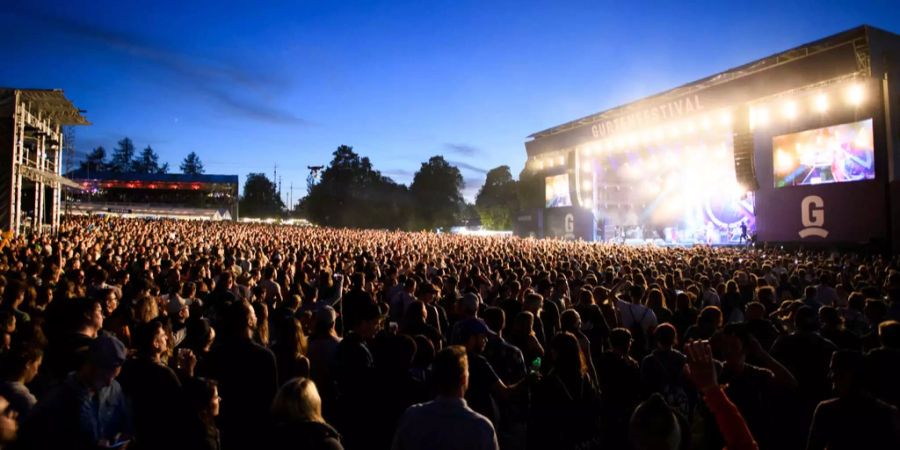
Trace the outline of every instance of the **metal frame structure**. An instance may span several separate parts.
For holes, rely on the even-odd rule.
[[[5,137],[1,145],[11,144],[11,149],[0,149],[5,168],[0,168],[0,174],[4,170],[9,170],[8,186],[1,186],[0,206],[1,228],[11,230],[17,235],[23,231],[23,180],[33,182],[34,196],[34,211],[31,228],[33,233],[41,235],[48,224],[52,234],[58,232],[60,221],[62,192],[63,186],[80,189],[79,185],[62,176],[62,151],[64,143],[63,126],[90,124],[60,90],[14,89],[0,89],[0,102],[6,105],[0,120],[12,121],[11,138]],[[45,217],[48,196],[51,203],[49,218]]]

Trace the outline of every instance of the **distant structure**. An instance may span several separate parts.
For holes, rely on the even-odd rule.
[[[84,170],[79,169],[66,173],[81,189],[72,194],[66,213],[75,215],[98,214],[133,217],[172,218],[206,220],[236,220],[238,216],[238,189],[239,179],[237,175],[206,175],[123,173]]]
[[[61,154],[64,144],[63,126],[91,125],[60,89],[34,89],[0,88],[0,228],[14,233],[31,232],[38,234],[58,231],[63,187],[79,188],[79,186],[62,176],[62,163]]]

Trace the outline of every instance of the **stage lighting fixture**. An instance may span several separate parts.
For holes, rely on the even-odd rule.
[[[704,131],[708,131],[711,127],[711,121],[709,117],[705,115],[701,121],[701,125]]]
[[[587,156],[588,156],[592,154],[592,146],[590,145],[584,147],[582,153]]]
[[[590,163],[584,163],[583,165],[583,169],[582,169],[584,173],[591,173],[592,169]]]
[[[662,128],[657,128],[653,130],[653,137],[655,142],[661,142],[664,137],[664,132]]]
[[[685,128],[688,134],[693,134],[696,130],[696,128],[693,121],[688,121],[685,126]]]
[[[633,134],[629,134],[627,138],[628,143],[629,147],[635,147],[637,144],[637,139],[635,135]]]
[[[583,190],[588,191],[591,189],[591,182],[589,181],[584,181],[582,185]]]
[[[588,209],[592,208],[593,203],[592,202],[590,199],[587,199],[582,202],[584,207]]]
[[[565,163],[565,158],[564,156],[560,156],[559,159],[559,163],[560,165],[564,165]]]
[[[829,105],[828,102],[828,98],[826,94],[823,93],[816,96],[815,103],[816,110],[820,113],[825,113],[828,109]]]
[[[721,114],[721,115],[719,119],[721,125],[724,126],[730,126],[732,122],[732,117],[730,113],[731,112],[726,111]]]
[[[750,114],[750,129],[752,130],[756,128],[761,126],[765,126],[768,122],[768,111],[764,108],[760,107],[751,109]]]
[[[797,106],[796,102],[792,101],[787,101],[783,106],[782,112],[785,118],[792,120],[796,119],[797,115]]]
[[[847,97],[848,101],[852,106],[857,107],[864,101],[865,94],[862,84],[854,84],[849,87],[847,93]]]

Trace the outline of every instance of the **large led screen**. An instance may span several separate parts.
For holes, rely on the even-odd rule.
[[[851,123],[838,125],[773,137],[773,163],[775,183],[776,187],[811,185],[875,179],[874,160],[873,125],[872,119]]]
[[[567,207],[572,206],[571,198],[569,192],[569,185],[568,174],[561,174],[563,175],[558,175],[546,177],[546,186],[545,191],[546,207],[550,208],[555,207]]]

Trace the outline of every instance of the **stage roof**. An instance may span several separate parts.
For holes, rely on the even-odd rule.
[[[9,95],[18,90],[21,94],[21,98],[25,103],[30,103],[33,112],[42,112],[42,117],[46,117],[52,121],[64,126],[75,125],[89,125],[91,124],[80,112],[69,99],[65,97],[64,92],[60,89],[32,89],[4,88],[0,87],[0,96]]]
[[[152,182],[169,183],[203,183],[232,184],[237,186],[239,182],[238,175],[192,175],[175,173],[155,174],[151,174],[127,172],[123,173],[91,171],[78,169],[69,172],[65,175],[70,179],[77,180],[118,181]]]
[[[875,33],[898,37],[894,34],[868,25],[864,25],[760,59],[678,87],[642,98],[598,113],[587,116],[547,129],[532,134],[527,137],[536,140],[599,122],[628,113],[629,111],[642,108],[645,104],[683,95],[690,91],[695,91],[731,81],[781,65],[786,62],[799,59],[827,49],[863,38]]]

